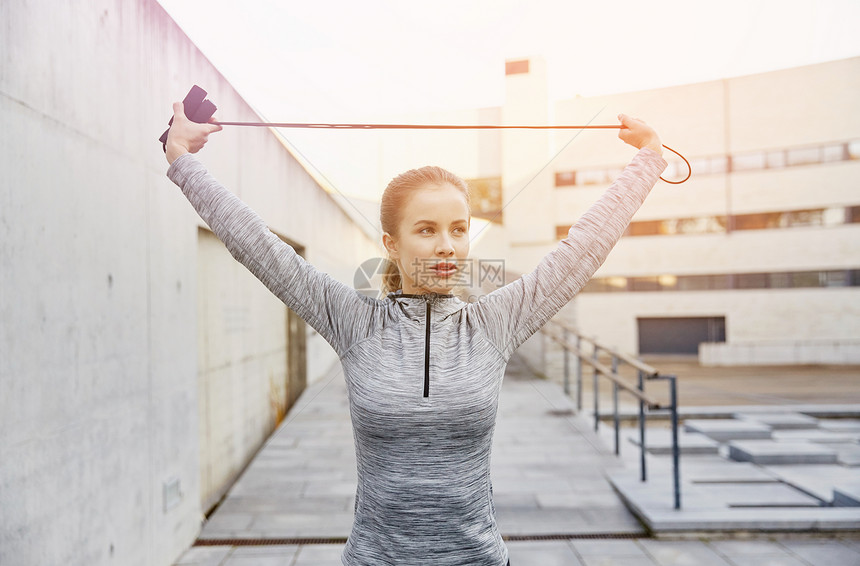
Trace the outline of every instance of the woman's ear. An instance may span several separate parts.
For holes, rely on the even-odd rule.
[[[397,244],[393,237],[386,231],[383,235],[383,245],[390,255],[392,259],[398,259]]]

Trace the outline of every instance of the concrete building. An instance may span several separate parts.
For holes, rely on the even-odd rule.
[[[562,314],[586,333],[632,354],[696,354],[704,365],[753,364],[860,363],[860,106],[860,57],[716,81],[604,96],[548,101],[545,63],[537,57],[506,62],[506,103],[501,107],[403,118],[424,121],[523,124],[616,124],[619,111],[654,124],[665,144],[683,153],[692,163],[692,178],[681,186],[659,182],[620,242],[593,280]],[[417,148],[473,180],[480,194],[478,214],[495,220],[472,249],[476,257],[502,257],[511,275],[528,271],[565,236],[570,225],[594,202],[635,152],[617,139],[615,131],[503,131],[477,132],[457,143],[428,138]],[[384,174],[403,169],[411,144],[399,139],[383,147]],[[682,179],[687,172],[684,163],[667,150],[667,179]]]
[[[154,0],[96,0],[85,4],[10,1],[0,5],[0,380],[0,565],[169,565],[195,541],[204,513],[216,502],[270,434],[307,381],[318,379],[339,361],[334,351],[230,256],[166,175],[167,163],[157,139],[166,126],[171,106],[195,83],[205,88],[224,114],[243,120],[259,119]],[[379,245],[272,132],[262,129],[234,129],[214,135],[200,157],[217,177],[262,215],[271,228],[315,266],[350,286],[356,266],[380,253]]]

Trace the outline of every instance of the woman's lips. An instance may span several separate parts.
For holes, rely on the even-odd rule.
[[[438,275],[447,277],[454,274],[457,270],[457,265],[449,262],[443,262],[438,264],[437,264],[431,268]]]

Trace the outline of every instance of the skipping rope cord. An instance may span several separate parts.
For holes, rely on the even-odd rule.
[[[284,128],[329,129],[403,129],[426,130],[432,129],[443,130],[511,129],[554,130],[575,129],[579,130],[590,129],[623,129],[627,126],[619,125],[478,125],[388,124],[325,123],[298,123],[219,121],[211,121],[210,123],[223,126],[246,126]],[[686,182],[691,176],[692,172],[690,163],[681,153],[661,143],[661,146],[679,156],[687,164],[688,172],[685,178],[679,181],[670,181],[661,176],[660,179],[669,184],[680,184]]]

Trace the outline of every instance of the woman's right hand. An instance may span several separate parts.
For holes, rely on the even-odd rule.
[[[200,124],[193,122],[186,117],[183,102],[175,102],[173,106],[174,114],[172,124],[169,129],[165,154],[170,165],[180,156],[186,153],[196,153],[206,144],[209,134],[222,130],[222,126],[216,124],[206,123]],[[215,121],[214,115],[209,122]]]

